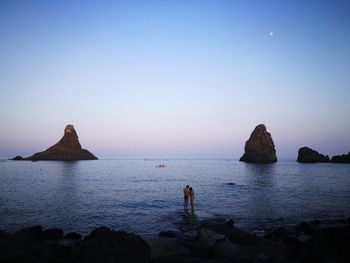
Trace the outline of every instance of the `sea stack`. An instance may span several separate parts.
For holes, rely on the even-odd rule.
[[[298,155],[297,162],[304,163],[315,163],[319,162],[324,163],[330,162],[329,156],[327,154],[326,156],[310,148],[306,147],[303,147],[298,150]]]
[[[30,160],[34,161],[41,160],[61,160],[65,161],[82,160],[96,160],[97,158],[91,153],[87,150],[82,148],[80,143],[78,139],[78,136],[75,130],[73,125],[67,125],[64,130],[64,134],[60,141],[46,150],[42,152],[38,152],[31,156],[23,159],[24,160]]]
[[[267,130],[265,124],[261,124],[256,126],[254,130],[245,144],[245,151],[244,155],[240,159],[240,161],[254,163],[268,163],[277,162],[275,146],[270,133]]]
[[[333,156],[331,160],[332,163],[350,163],[350,151],[347,155],[345,154]]]

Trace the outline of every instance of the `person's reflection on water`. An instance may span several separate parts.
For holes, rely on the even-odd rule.
[[[187,208],[182,215],[182,225],[181,230],[184,231],[189,231],[195,229],[199,224],[197,216],[194,212],[194,210],[190,212],[189,212]]]

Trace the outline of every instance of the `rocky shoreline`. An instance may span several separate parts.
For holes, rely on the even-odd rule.
[[[40,225],[21,229],[13,233],[0,232],[0,262],[86,262],[90,263],[101,262],[151,262],[155,263],[176,262],[236,262],[240,263],[261,262],[350,262],[350,218],[327,223],[317,220],[299,223],[293,228],[280,226],[267,233],[260,235],[250,233],[224,223],[224,218],[203,220],[194,231],[187,232],[173,231],[166,231],[160,232],[158,237],[146,240],[134,234],[121,231],[112,230],[106,227],[98,227],[85,237],[73,232],[65,234],[62,229],[49,229],[43,230]]]

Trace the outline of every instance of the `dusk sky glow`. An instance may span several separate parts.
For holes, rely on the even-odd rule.
[[[295,159],[299,147],[308,146],[328,155],[349,153],[350,146],[350,1],[154,1],[0,1],[0,157],[27,156],[50,147],[61,138],[66,124],[74,124],[82,146],[101,158],[114,157],[165,157],[238,158],[243,154],[244,144],[256,125],[264,123],[274,139],[278,157]]]

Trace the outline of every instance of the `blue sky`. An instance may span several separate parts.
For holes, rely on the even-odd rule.
[[[278,158],[295,158],[299,147],[306,145],[329,155],[350,152],[350,1],[218,1],[0,1],[0,156],[27,155],[44,149],[56,142],[62,135],[65,124],[74,124],[83,146],[100,157],[132,157],[155,156],[240,158],[245,142],[256,125],[265,123],[275,142]]]

